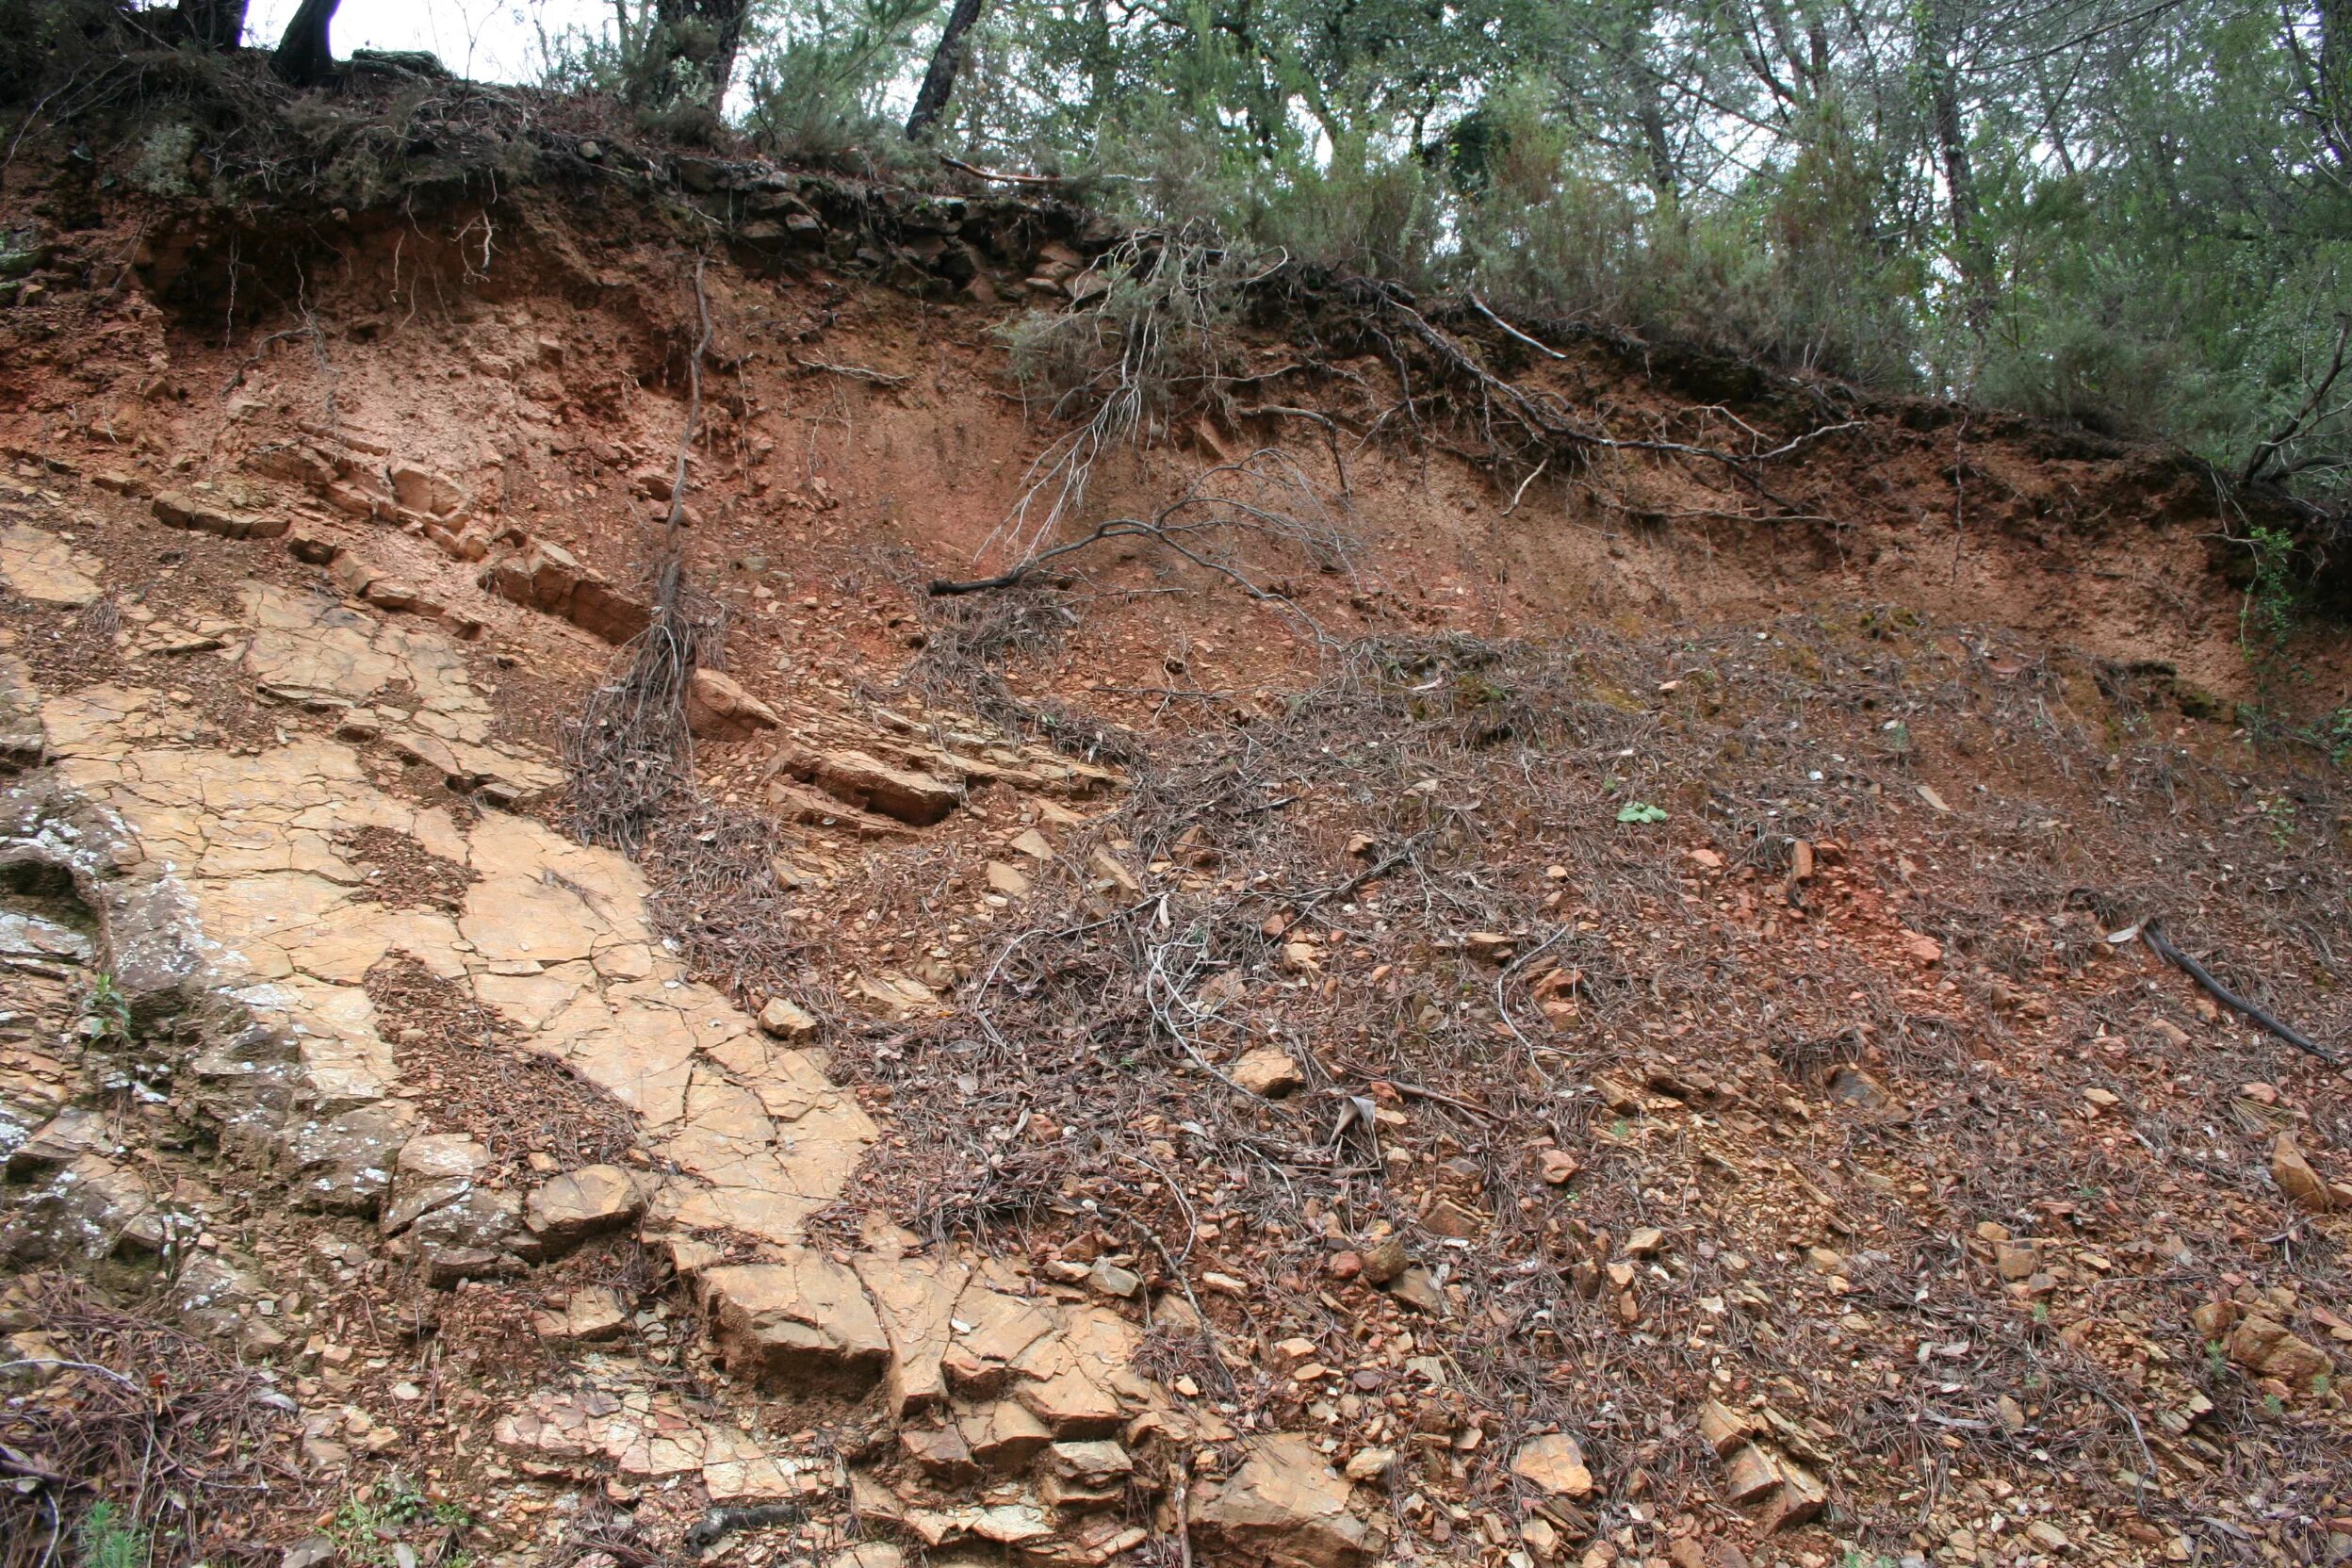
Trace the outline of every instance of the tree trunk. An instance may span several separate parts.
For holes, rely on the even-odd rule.
[[[236,48],[241,41],[249,0],[179,0],[178,15],[188,38],[203,48],[218,51]]]
[[[657,0],[646,61],[631,94],[640,102],[665,106],[699,98],[717,113],[727,93],[747,23],[750,0]],[[689,67],[690,80],[679,80],[677,67]]]
[[[962,60],[965,38],[981,14],[983,0],[956,0],[906,124],[906,135],[910,141],[923,139],[949,103]]]
[[[340,0],[302,0],[271,58],[271,69],[281,79],[299,89],[322,86],[331,76],[334,64],[328,30]]]
[[[1962,26],[1954,0],[1938,0],[1930,7],[1931,47],[1926,51],[1932,122],[1947,187],[1954,261],[1962,276],[1964,318],[1981,337],[1990,318],[1992,302],[1991,261],[1983,245],[1981,214],[1952,55],[1957,53]]]

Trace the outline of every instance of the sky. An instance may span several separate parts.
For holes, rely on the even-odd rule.
[[[541,35],[557,36],[568,29],[596,29],[610,21],[610,0],[343,0],[332,24],[331,40],[335,56],[346,57],[355,48],[431,51],[456,74],[483,82],[536,81],[543,58]],[[296,8],[297,0],[253,0],[248,13],[247,41],[259,46],[273,46]]]

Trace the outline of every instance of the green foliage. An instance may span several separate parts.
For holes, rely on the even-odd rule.
[[[394,1568],[397,1558],[392,1545],[406,1528],[424,1524],[462,1528],[474,1522],[466,1509],[450,1501],[432,1502],[404,1477],[396,1473],[370,1487],[349,1494],[330,1520],[325,1533],[340,1547],[345,1561],[373,1568]]]
[[[883,112],[883,95],[894,74],[906,68],[918,26],[937,8],[931,0],[818,0],[772,12],[771,29],[749,57],[750,108],[744,125],[764,149],[781,155],[817,161],[838,160],[856,152],[876,162],[913,164],[918,155],[901,141],[891,117]]]
[[[2292,673],[2287,650],[2296,629],[2303,593],[2293,573],[2294,539],[2283,530],[2259,526],[2251,529],[2245,542],[2251,555],[2252,570],[2240,612],[2240,645],[2258,675],[2268,680]]]
[[[1621,807],[1615,817],[1620,824],[1645,825],[1659,823],[1668,820],[1668,813],[1662,808],[1645,802],[1633,800]]]
[[[102,1041],[127,1042],[133,1035],[132,1017],[128,1001],[110,972],[102,972],[95,978],[83,1004],[83,1016],[90,1021],[93,1040]]]
[[[149,1532],[122,1517],[113,1503],[102,1500],[91,1505],[77,1531],[79,1568],[145,1568],[150,1556]]]

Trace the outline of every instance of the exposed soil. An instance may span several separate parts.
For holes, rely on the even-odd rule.
[[[637,1109],[551,1056],[497,999],[581,970],[666,994],[657,960],[722,993],[829,1072],[879,1129],[851,1182],[805,1220],[810,1252],[977,1259],[1051,1301],[1119,1315],[1183,1438],[1112,1420],[1140,1466],[1114,1505],[1135,1562],[1275,1560],[1191,1515],[1269,1434],[1305,1433],[1381,1544],[1339,1563],[2305,1562],[2352,1558],[2352,1426],[2336,1376],[2351,1353],[2352,1110],[2339,1070],[2255,1026],[2136,938],[2145,921],[2328,1051],[2352,1043],[2352,802],[2326,725],[2346,692],[2352,645],[2321,598],[2283,658],[2248,659],[2245,565],[2207,475],[2179,455],[1695,360],[1543,322],[1559,360],[1429,307],[1494,369],[1634,441],[1788,454],[1764,464],[1613,448],[1541,470],[1498,460],[1459,389],[1403,401],[1348,293],[1328,279],[1250,302],[1235,341],[1259,400],[1104,453],[1073,525],[1154,516],[1209,472],[1316,502],[1331,531],[1233,530],[1188,557],[1137,536],[1071,554],[1008,591],[937,597],[925,584],[1003,571],[1029,466],[1068,433],[1005,375],[998,287],[946,289],[876,217],[852,245],[800,253],[715,244],[700,274],[715,332],[691,469],[684,569],[726,608],[724,669],[772,723],[707,734],[637,863],[656,939],[434,969],[400,950],[358,981],[419,1132],[471,1135],[499,1195],[591,1165],[668,1177]],[[686,405],[696,266],[661,220],[701,197],[657,182],[643,198],[460,190],[400,230],[370,211],[244,213],[123,196],[57,239],[41,293],[0,314],[0,436],[18,456],[0,514],[91,554],[106,596],[81,607],[0,599],[40,696],[155,686],[189,713],[169,747],[352,746],[382,791],[468,830],[504,808],[570,822],[560,793],[513,800],[351,722],[352,701],[268,701],[237,662],[241,626],[207,648],[132,656],[141,627],[234,621],[246,581],[320,589],[376,626],[439,629],[269,541],[165,529],[133,494],[206,481],[480,627],[448,638],[497,744],[549,754],[627,652],[500,588],[524,536],[644,595]],[[342,1561],[684,1562],[720,1468],[526,1446],[510,1418],[550,1402],[643,1421],[647,1442],[723,1429],[807,1465],[802,1518],[721,1534],[700,1561],[796,1562],[925,1534],[853,1494],[851,1473],[915,1486],[914,1425],[881,1391],[746,1386],[690,1276],[714,1259],[782,1256],[714,1225],[609,1226],[563,1259],[434,1280],[429,1245],[391,1245],[366,1214],[293,1213],[230,1123],[184,1094],[143,1149],[150,1180],[264,1281],[192,1329],[290,1400],[251,1440],[291,1480],[276,1511],[210,1508],[206,1550],[265,1556],[322,1531]],[[328,824],[360,902],[489,942],[477,870],[408,832]],[[434,517],[358,517],[288,451],[428,469],[465,494]],[[265,289],[226,300],[227,251],[308,223],[302,315]],[[671,1117],[804,1117],[817,1068],[782,1089],[681,1076]],[[940,792],[936,817],[823,783],[842,753]],[[142,1256],[110,1310],[183,1315],[167,1264]],[[7,169],[0,202],[30,220],[57,165],[29,153]],[[971,243],[1011,298],[1033,256],[975,218]],[[1579,1445],[1584,1485],[1547,1485],[1526,1457],[1562,1434]],[[425,524],[478,523],[500,554],[457,559]],[[69,1287],[42,1283],[7,1303],[20,1340]],[[589,1340],[557,1321],[604,1289],[616,1315]],[[988,1536],[939,1547],[956,1561],[1021,1545]],[[2317,1173],[2299,1197],[2280,1137]]]

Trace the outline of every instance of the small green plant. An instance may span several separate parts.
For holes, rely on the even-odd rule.
[[[391,1538],[402,1529],[430,1518],[442,1524],[469,1524],[470,1516],[453,1503],[433,1504],[407,1479],[397,1473],[364,1492],[355,1492],[346,1497],[328,1525],[326,1533],[338,1544],[347,1561],[375,1568],[394,1568],[397,1560]]]
[[[113,1503],[102,1500],[92,1506],[80,1526],[78,1535],[80,1568],[143,1568],[149,1557],[148,1532],[122,1518]]]
[[[2295,540],[2285,530],[2258,526],[2250,530],[2246,543],[2251,554],[2253,569],[2241,610],[2240,641],[2243,652],[2259,667],[2278,664],[2295,632],[2301,596],[2291,573]]]
[[[2338,708],[2316,722],[2310,730],[2310,739],[2326,753],[2332,763],[2340,768],[2352,764],[2352,704]]]
[[[84,1003],[84,1016],[91,1021],[91,1037],[99,1041],[127,1041],[132,1036],[132,1019],[128,1000],[109,972],[102,972],[97,976]]]
[[[2209,1339],[2204,1346],[2209,1377],[2215,1380],[2225,1380],[2230,1375],[2230,1366],[2222,1342]]]
[[[1667,821],[1668,814],[1662,808],[1639,800],[1633,800],[1621,807],[1616,815],[1616,820],[1622,824],[1646,825]]]

